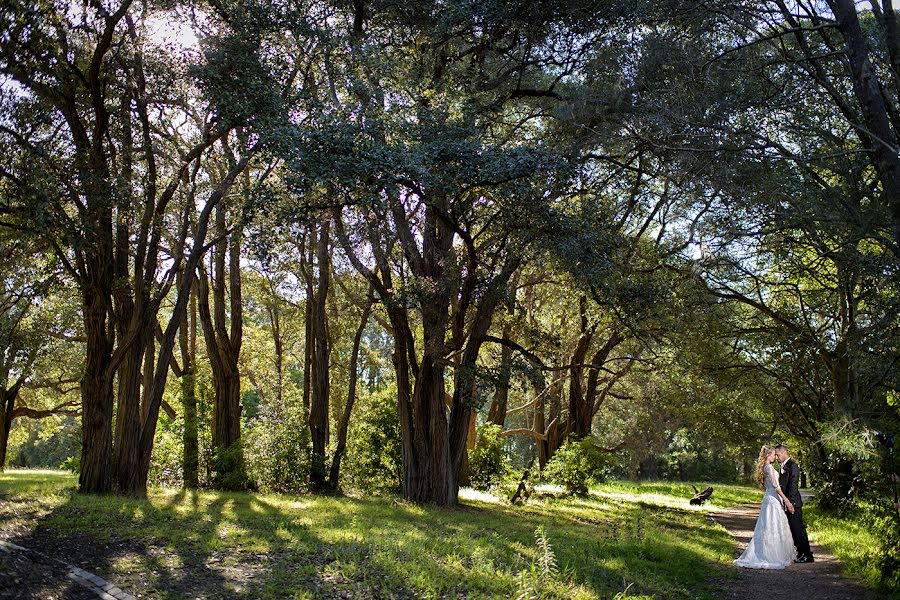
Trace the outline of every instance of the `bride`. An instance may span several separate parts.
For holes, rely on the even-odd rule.
[[[782,569],[791,563],[795,552],[792,538],[785,510],[793,512],[793,507],[790,501],[780,488],[778,475],[772,465],[775,458],[775,451],[773,447],[763,446],[760,452],[756,472],[757,483],[765,490],[753,535],[746,549],[739,559],[733,561],[736,566],[761,569]]]

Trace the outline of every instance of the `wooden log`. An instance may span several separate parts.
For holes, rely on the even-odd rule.
[[[689,503],[692,505],[701,505],[710,498],[713,493],[713,488],[711,487],[706,488],[702,493],[696,487],[692,485],[695,492],[695,495],[690,499]]]
[[[530,490],[528,490],[527,483],[534,460],[533,456],[528,465],[524,471],[516,490],[510,499],[510,504],[515,504],[520,500],[524,501],[528,499],[530,495]]]

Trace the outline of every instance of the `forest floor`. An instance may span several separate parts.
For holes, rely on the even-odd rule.
[[[139,598],[528,598],[682,600],[723,598],[746,583],[732,564],[734,539],[708,516],[759,498],[753,487],[717,485],[713,501],[702,508],[687,505],[692,492],[688,483],[611,483],[593,488],[586,499],[544,492],[523,506],[510,506],[503,496],[464,490],[460,507],[450,509],[412,505],[394,496],[291,496],[152,488],[148,500],[76,494],[74,477],[61,472],[11,471],[0,474],[0,547],[6,541],[38,552],[26,554],[0,551],[0,598],[81,599],[95,597],[71,582],[58,561],[89,571]]]
[[[837,559],[823,547],[815,543],[815,531],[810,529],[811,547],[815,559],[814,563],[793,564],[782,570],[738,569],[738,578],[727,586],[727,595],[722,597],[732,600],[793,600],[802,599],[829,600],[866,600],[875,597],[873,593],[842,574],[841,566]],[[759,510],[758,502],[736,506],[711,514],[712,518],[726,529],[736,539],[735,559],[743,552],[752,537]]]

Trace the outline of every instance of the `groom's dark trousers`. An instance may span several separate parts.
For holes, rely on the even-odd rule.
[[[780,475],[779,482],[782,490],[791,502],[794,508],[794,512],[786,512],[790,529],[797,552],[798,557],[806,557],[813,558],[806,530],[802,516],[802,498],[799,491],[799,477],[800,469],[796,462],[789,458],[783,465],[783,471]]]

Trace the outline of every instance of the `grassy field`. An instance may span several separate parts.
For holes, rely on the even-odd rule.
[[[759,492],[751,487],[717,485],[712,504],[701,509],[687,505],[692,491],[687,483],[612,483],[593,489],[589,498],[545,498],[514,508],[492,496],[464,490],[462,506],[456,509],[415,506],[391,496],[368,498],[271,495],[152,489],[148,500],[84,496],[74,493],[75,479],[66,473],[43,471],[11,471],[0,475],[0,523],[3,531],[16,531],[17,543],[50,545],[74,556],[70,560],[113,581],[132,592],[158,598],[249,596],[263,598],[364,597],[633,598],[717,598],[717,587],[732,577],[733,539],[707,517],[707,513],[728,505],[759,500]]]
[[[824,546],[841,561],[843,573],[870,588],[875,588],[879,580],[879,561],[881,553],[874,536],[860,524],[860,515],[850,514],[839,516],[821,513],[814,505],[804,507],[804,519],[813,542]]]

